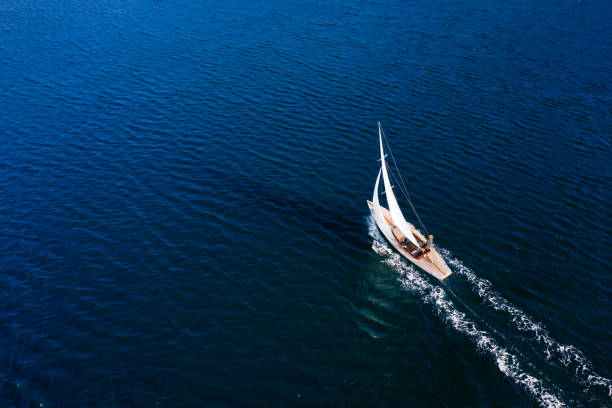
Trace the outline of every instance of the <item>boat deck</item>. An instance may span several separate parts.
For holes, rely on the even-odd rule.
[[[428,273],[441,280],[443,280],[452,274],[452,272],[442,257],[436,249],[435,246],[422,257],[418,259],[411,255],[400,243],[393,235],[391,231],[396,227],[392,220],[389,210],[380,206],[384,220],[378,220],[374,217],[380,230],[388,241],[406,258],[411,262]],[[425,236],[417,229],[412,224],[408,223],[414,236],[420,243],[424,244],[426,240]],[[368,205],[373,213],[373,206],[372,202],[368,201]],[[379,225],[385,221],[388,225]]]

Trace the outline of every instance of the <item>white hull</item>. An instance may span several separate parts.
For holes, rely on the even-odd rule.
[[[443,259],[434,247],[421,259],[417,259],[408,252],[393,235],[392,230],[391,216],[389,211],[385,207],[380,207],[382,218],[377,216],[372,202],[368,201],[368,205],[375,221],[380,231],[399,253],[415,265],[426,272],[440,280],[443,280],[452,274],[452,272]],[[412,224],[408,223],[413,234],[419,241],[426,242],[425,237]]]

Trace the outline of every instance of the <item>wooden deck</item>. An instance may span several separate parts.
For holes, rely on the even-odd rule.
[[[436,249],[435,246],[420,259],[413,257],[407,250],[403,248],[399,241],[395,238],[391,232],[395,226],[391,218],[390,212],[385,208],[381,206],[382,214],[387,225],[377,225],[385,237],[405,258],[426,272],[441,280],[443,280],[452,274],[452,272]],[[423,244],[427,241],[424,235],[410,223],[408,223],[415,238]],[[373,211],[373,205],[369,200],[368,203],[371,211]],[[382,221],[376,220],[376,216],[373,216],[378,224]]]

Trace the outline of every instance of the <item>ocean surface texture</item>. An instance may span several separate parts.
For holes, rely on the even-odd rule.
[[[612,220],[612,3],[608,0],[465,0],[364,1],[5,0],[0,3],[0,407],[612,407]],[[415,205],[454,274],[442,283],[413,268],[385,244],[370,217],[368,207],[379,165],[377,123],[380,119]],[[407,202],[401,199],[408,219],[416,222]]]

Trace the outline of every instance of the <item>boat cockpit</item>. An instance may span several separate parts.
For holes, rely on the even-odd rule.
[[[407,250],[415,259],[420,259],[424,256],[427,251],[424,247],[425,247],[426,242],[420,243],[421,247],[417,246],[408,239],[399,229],[400,228],[395,227],[392,231],[393,234],[403,248]]]

